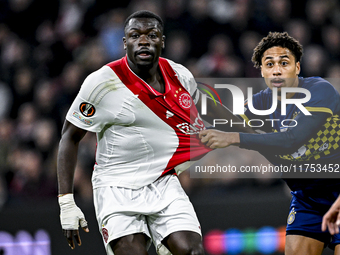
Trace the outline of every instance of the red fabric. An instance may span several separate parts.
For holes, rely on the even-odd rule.
[[[159,58],[159,65],[165,84],[165,94],[160,93],[152,88],[136,75],[132,72],[128,65],[126,56],[119,60],[109,63],[108,66],[113,70],[123,83],[129,89],[162,120],[174,129],[179,139],[179,144],[175,153],[174,153],[162,175],[170,171],[176,166],[189,160],[196,160],[200,158],[212,149],[203,145],[198,138],[198,132],[205,128],[203,123],[193,102],[188,91],[183,86],[178,79],[175,72],[170,65],[167,60],[163,58]],[[175,114],[169,117],[169,112]],[[192,105],[188,108],[189,103]],[[188,134],[189,131],[193,134]]]

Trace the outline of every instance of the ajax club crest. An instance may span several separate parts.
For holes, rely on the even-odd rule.
[[[189,109],[191,107],[192,103],[192,99],[190,95],[190,94],[185,91],[182,90],[182,88],[179,88],[179,89],[175,91],[174,96],[176,98],[178,98],[180,106],[185,109]]]
[[[107,243],[109,237],[108,230],[107,229],[103,227],[102,229],[102,233],[105,243]]]
[[[181,106],[186,109],[189,108],[190,108],[191,104],[191,98],[189,94],[188,93],[184,93],[179,96],[179,101]]]

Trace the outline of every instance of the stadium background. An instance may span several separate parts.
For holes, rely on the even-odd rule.
[[[340,2],[335,0],[307,0],[303,1],[283,0],[173,0],[155,1],[149,0],[121,1],[91,0],[0,0],[0,254],[40,254],[105,254],[98,231],[92,204],[92,195],[90,179],[94,156],[95,136],[88,133],[82,143],[75,178],[75,194],[77,203],[84,211],[90,226],[91,234],[80,233],[84,244],[72,252],[61,233],[57,200],[56,171],[56,155],[61,129],[65,114],[86,75],[105,64],[124,55],[122,43],[124,19],[135,10],[147,9],[159,13],[165,23],[166,46],[163,56],[183,64],[191,70],[195,77],[230,78],[237,77],[256,78],[260,75],[250,61],[252,50],[263,36],[270,31],[287,31],[304,45],[301,76],[318,76],[332,78],[339,91],[340,63]],[[191,198],[201,222],[207,254],[221,254],[227,250],[229,254],[282,254],[282,236],[280,230],[287,220],[289,201],[289,192],[281,180],[274,178],[238,178],[237,174],[227,175],[223,178],[191,178],[188,171],[180,176],[183,187]],[[235,165],[268,163],[258,153],[230,148],[213,152],[209,161]]]

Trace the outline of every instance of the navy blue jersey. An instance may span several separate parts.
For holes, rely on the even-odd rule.
[[[304,135],[308,135],[303,145],[285,153],[280,149],[273,150],[275,147],[262,144],[264,149],[256,149],[261,153],[272,163],[276,165],[283,164],[298,163],[299,165],[310,164],[323,164],[323,168],[331,163],[336,164],[340,164],[340,121],[339,117],[340,113],[340,98],[339,94],[333,86],[327,81],[318,77],[303,78],[299,77],[299,87],[304,88],[309,90],[311,94],[311,99],[302,105],[312,114],[324,113],[325,119],[319,126],[315,126],[311,125],[304,128]],[[281,106],[278,102],[278,107],[272,114],[265,116],[258,116],[250,112],[246,101],[245,106],[245,114],[240,116],[247,121],[251,119],[260,119],[267,125],[263,127],[265,132],[285,132],[293,127],[286,126],[295,126],[296,122],[288,120],[293,120],[302,114],[297,106],[289,103],[286,107],[286,115],[281,115]],[[340,179],[284,179],[292,190],[311,189],[325,187],[340,191]],[[255,109],[260,110],[270,109],[272,105],[272,90],[268,88],[253,95],[253,105]],[[296,93],[292,98],[304,98],[306,94],[300,93]],[[247,145],[242,144],[242,138],[240,147],[247,148]],[[284,147],[285,140],[282,145],[279,144],[275,145]],[[251,138],[251,135],[244,135]],[[251,125],[256,125],[254,121]],[[340,177],[340,168],[338,170]],[[304,125],[299,123],[296,125]]]

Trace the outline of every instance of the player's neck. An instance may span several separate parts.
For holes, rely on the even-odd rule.
[[[165,83],[161,73],[159,69],[157,73],[156,71],[156,74],[148,79],[144,80],[143,78],[143,80],[153,88],[160,93],[164,93],[165,91]]]
[[[145,70],[141,69],[138,69],[135,73],[148,84],[153,83],[156,79],[157,81],[157,69],[155,70],[151,69]]]
[[[291,98],[297,93],[294,92],[292,93],[287,93],[286,95],[286,99],[290,99]],[[290,87],[298,87],[299,85],[299,81],[298,77],[297,77],[294,82],[294,84]],[[277,100],[280,101],[281,101],[281,91],[278,91],[278,93]]]
[[[128,63],[132,71],[140,78],[153,88],[160,93],[164,93],[165,91],[165,83],[162,74],[158,65],[159,64],[155,64],[151,66],[147,66],[135,65],[128,60]]]

